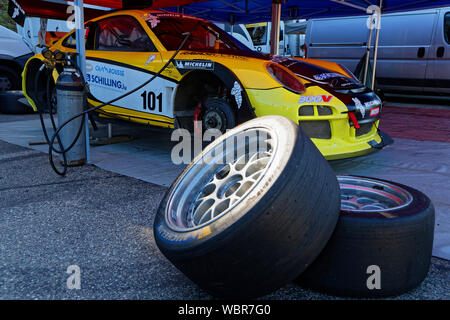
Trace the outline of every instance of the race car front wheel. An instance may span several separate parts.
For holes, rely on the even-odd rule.
[[[421,192],[410,187],[389,181],[355,176],[337,176],[341,189],[341,199],[342,207],[339,221],[331,239],[318,258],[297,280],[301,285],[331,294],[362,297],[377,297],[397,295],[405,292],[419,285],[427,275],[431,260],[434,232],[434,208],[429,198]]]
[[[204,149],[175,181],[160,204],[154,223],[155,240],[162,253],[183,273],[202,288],[214,296],[228,298],[251,298],[267,294],[291,281],[317,257],[331,235],[338,219],[340,204],[340,190],[335,174],[313,143],[295,123],[288,119],[276,115],[251,120],[225,133]]]
[[[214,129],[218,130],[225,134],[226,130],[234,128],[236,125],[236,118],[235,113],[232,108],[225,100],[218,98],[208,98],[204,103],[204,110],[202,122],[203,130],[207,130]]]

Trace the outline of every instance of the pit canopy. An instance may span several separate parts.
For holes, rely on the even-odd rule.
[[[270,21],[272,17],[272,3],[281,3],[281,20],[304,19],[360,15],[364,13],[369,6],[379,4],[379,0],[208,0],[84,0],[84,12],[86,20],[105,14],[105,10],[139,7],[141,8],[148,7],[155,9],[161,9],[189,14],[217,22],[237,24]],[[15,3],[21,6],[27,16],[65,20],[72,14],[66,9],[74,2],[67,0],[9,0],[10,4]],[[450,5],[450,0],[384,0],[382,6],[382,13],[440,7]]]
[[[196,2],[183,6],[183,12],[189,14],[217,22],[237,24],[270,21],[272,16],[272,3],[281,3],[281,20],[305,19],[335,17],[344,16],[363,15],[367,12],[367,8],[372,5],[379,6],[380,0],[268,0],[213,0],[215,1]],[[450,0],[383,0],[381,8],[382,13],[387,13],[441,7],[450,5]],[[176,7],[167,8],[168,11],[177,11]]]

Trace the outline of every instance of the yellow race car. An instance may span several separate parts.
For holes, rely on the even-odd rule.
[[[375,93],[363,85],[344,67],[332,62],[265,55],[253,51],[213,24],[204,20],[182,14],[151,10],[120,10],[86,22],[86,80],[89,85],[88,102],[94,106],[113,99],[135,88],[160,71],[182,45],[181,49],[173,60],[156,79],[140,90],[98,110],[100,116],[106,118],[117,118],[143,124],[171,128],[183,128],[194,130],[194,121],[201,121],[203,129],[218,129],[224,131],[252,118],[267,115],[280,115],[291,119],[300,125],[327,159],[337,159],[366,154],[381,148],[386,144],[378,128],[382,103]],[[45,107],[49,95],[54,94],[55,82],[63,67],[56,67],[53,72],[41,73],[45,58],[39,53],[28,61],[23,73],[23,91],[34,109]],[[75,33],[71,32],[55,43],[51,49],[67,53],[76,51]]]

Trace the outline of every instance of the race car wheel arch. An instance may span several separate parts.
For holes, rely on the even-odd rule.
[[[200,100],[213,95],[219,96],[221,94],[218,90],[220,86],[224,86],[227,90],[228,95],[231,103],[236,112],[238,123],[242,123],[256,117],[255,113],[243,85],[240,82],[233,72],[221,64],[215,63],[213,71],[197,70],[191,71],[187,73],[183,73],[183,77],[178,86],[174,101],[175,112],[185,110],[192,109],[196,107],[190,97],[195,96]],[[214,91],[204,89],[203,84],[213,89],[218,89]]]
[[[308,269],[296,279],[299,284],[306,287],[334,295],[364,297],[382,297],[398,295],[416,287],[423,281],[427,274],[430,266],[433,244],[435,215],[433,206],[429,198],[421,192],[411,187],[384,180],[361,177],[354,178],[374,180],[378,183],[391,185],[400,190],[403,190],[412,197],[400,207],[392,210],[373,210],[369,212],[361,212],[343,209],[333,235],[320,255]]]
[[[334,173],[315,146],[296,124],[286,118],[272,116],[255,119],[227,132],[211,144],[191,163],[174,183],[160,204],[154,224],[154,232],[156,243],[164,255],[184,274],[212,295],[224,298],[251,298],[263,295],[279,288],[293,279],[315,259],[324,246],[335,226],[339,210],[339,188]],[[198,181],[210,181],[202,178],[195,167],[197,162],[225,142],[226,138],[255,128],[259,130],[269,130],[277,139],[281,137],[269,165],[254,188],[234,207],[216,219],[196,228],[181,228],[177,225],[173,226],[172,218],[178,221],[186,221],[178,217],[174,199],[186,198],[178,190],[187,190],[195,184],[193,180],[187,183],[190,174],[197,172]],[[207,184],[202,190],[209,190]],[[216,174],[221,175],[222,167]],[[213,190],[221,190],[221,186]]]
[[[48,79],[48,75],[44,69],[39,76],[39,80],[37,82],[37,88],[35,79],[36,75],[44,62],[37,58],[28,61],[25,68],[23,84],[24,84],[23,90],[27,97],[31,99],[37,108],[43,110],[46,106],[45,100],[46,92],[46,86]]]

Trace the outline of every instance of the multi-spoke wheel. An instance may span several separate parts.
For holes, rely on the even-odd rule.
[[[354,176],[338,176],[341,190],[341,215],[334,234],[319,257],[298,279],[299,283],[308,287],[329,293],[348,296],[371,297],[396,295],[418,286],[426,276],[430,265],[434,233],[434,208],[428,197],[419,191],[407,186],[392,182],[378,179]]]
[[[282,117],[271,116],[254,119],[229,131],[210,144],[184,171],[173,184],[160,205],[154,224],[155,239],[162,253],[180,270],[203,289],[218,297],[241,298],[257,297],[275,290],[293,279],[314,260],[329,239],[338,218],[340,203],[338,182],[331,168],[311,141],[294,122]]]

